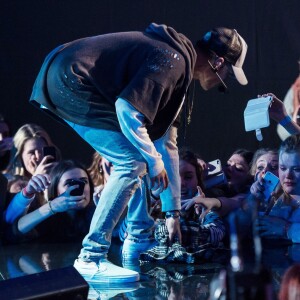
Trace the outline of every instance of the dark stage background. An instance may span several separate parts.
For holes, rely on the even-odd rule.
[[[86,163],[90,163],[93,150],[70,129],[59,124],[30,105],[28,101],[35,78],[47,53],[59,44],[83,37],[118,31],[143,30],[151,22],[164,23],[183,33],[194,42],[211,27],[224,26],[236,28],[249,44],[248,53],[244,67],[249,83],[246,87],[231,82],[229,94],[221,94],[216,90],[204,92],[196,82],[195,86],[194,107],[191,124],[188,128],[185,142],[180,134],[179,145],[187,146],[198,152],[207,160],[219,158],[224,162],[234,150],[241,147],[253,150],[261,146],[278,147],[280,141],[276,132],[276,124],[272,121],[271,126],[263,130],[264,141],[260,143],[256,141],[254,132],[247,133],[244,131],[243,112],[248,100],[263,92],[272,92],[282,98],[298,74],[297,60],[300,55],[300,15],[300,0],[281,1],[277,0],[261,0],[245,1],[231,0],[225,1],[197,0],[157,0],[153,1],[139,0],[126,1],[122,0],[49,0],[21,1],[1,1],[0,20],[0,84],[1,111],[10,121],[14,132],[23,124],[31,122],[39,124],[47,130],[66,158],[76,158]]]

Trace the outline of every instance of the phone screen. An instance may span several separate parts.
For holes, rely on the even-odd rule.
[[[221,162],[220,159],[216,159],[216,160],[208,162],[207,166],[208,170],[208,176],[214,175],[220,173],[222,170]]]
[[[270,172],[266,172],[265,176],[263,177],[264,179],[264,188],[265,188],[263,192],[266,200],[268,200],[273,192],[277,186],[279,182],[279,178],[272,173]]]
[[[80,186],[76,188],[70,192],[70,195],[73,196],[79,196],[83,195],[85,184],[85,182],[80,180],[78,180],[74,179],[69,182],[69,186],[78,185]]]
[[[49,155],[53,157],[53,160],[52,158],[51,162],[56,161],[57,157],[56,156],[56,151],[55,147],[51,146],[46,146],[44,147],[43,148],[43,157],[47,156]],[[49,161],[50,163],[50,160]]]

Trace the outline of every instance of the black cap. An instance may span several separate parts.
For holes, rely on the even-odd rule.
[[[232,29],[221,27],[215,28],[210,31],[206,33],[200,41],[200,45],[208,50],[213,52],[217,54],[218,56],[223,57],[226,61],[232,65],[232,68],[236,78],[240,84],[245,85],[248,83],[247,79],[242,68],[245,58],[247,51],[247,45],[243,38],[239,35],[235,29]]]

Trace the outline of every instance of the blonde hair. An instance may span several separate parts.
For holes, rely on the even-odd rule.
[[[277,149],[265,148],[258,148],[254,154],[251,164],[250,173],[253,176],[257,175],[256,174],[257,165],[257,161],[258,161],[260,157],[266,154],[276,155],[278,156],[279,154]]]
[[[15,175],[23,175],[21,176],[27,175],[24,173],[27,173],[22,160],[22,153],[24,149],[24,146],[27,141],[31,139],[40,139],[40,138],[44,140],[48,146],[53,146],[57,149],[58,158],[60,158],[60,153],[56,146],[53,143],[50,137],[46,131],[40,126],[36,124],[30,123],[22,126],[21,126],[15,134],[13,140],[16,153],[15,154],[13,162],[13,166]]]

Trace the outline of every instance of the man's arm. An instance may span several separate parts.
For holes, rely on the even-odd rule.
[[[130,103],[123,99],[119,98],[116,102],[116,110],[121,129],[124,134],[128,139],[139,151],[148,163],[149,173],[152,184],[152,189],[161,192],[167,188],[169,182],[162,158],[162,156],[156,149],[148,134],[145,124],[145,117],[133,107]],[[170,211],[171,216],[165,221],[169,232],[169,238],[171,242],[176,235],[181,243],[181,235],[178,215],[180,210]],[[180,200],[179,203],[180,208]]]
[[[149,174],[151,181],[153,189],[165,189],[168,184],[168,180],[161,154],[157,152],[155,147],[148,134],[145,124],[145,117],[139,112],[127,101],[123,99],[119,98],[116,102],[116,111],[120,126],[123,133],[130,142],[137,148],[148,164]]]

